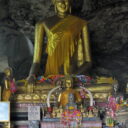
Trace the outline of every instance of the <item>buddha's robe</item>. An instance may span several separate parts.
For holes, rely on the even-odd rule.
[[[65,107],[66,107],[67,104],[68,106],[69,100],[69,94],[73,94],[75,99],[75,103],[81,103],[82,100],[79,92],[74,89],[70,88],[71,89],[65,89],[59,96],[58,100],[60,104],[60,106]]]
[[[50,29],[48,28],[46,29],[46,33],[48,40],[46,49],[46,53],[48,54],[46,65],[45,74],[43,75],[47,75],[66,74],[72,74],[74,69],[78,69],[85,61],[91,61],[89,47],[87,26],[87,22],[77,17],[73,16],[70,15],[65,18],[61,19],[60,22],[55,25]],[[85,31],[85,39],[83,42],[83,28]]]

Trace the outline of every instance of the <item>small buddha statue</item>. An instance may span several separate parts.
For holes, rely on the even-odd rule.
[[[64,85],[65,87],[61,94],[60,94],[58,99],[60,106],[64,107],[68,104],[66,103],[69,103],[69,97],[68,99],[69,95],[69,94],[73,94],[75,98],[75,102],[77,103],[81,103],[82,99],[81,101],[81,97],[78,91],[76,91],[73,87],[73,80],[70,76],[66,76],[64,80]]]
[[[82,104],[81,103],[80,110],[83,114],[85,111]]]
[[[62,106],[59,107],[55,106],[53,108],[52,114],[52,118],[61,118],[61,116],[63,111]]]
[[[93,111],[94,107],[90,106],[88,109],[88,117],[94,117],[94,112]]]
[[[35,45],[33,63],[29,74],[28,81],[31,82],[35,80],[35,76],[37,76],[39,71],[41,62],[42,48],[44,40],[44,36],[46,35],[48,41],[47,44],[46,49],[44,50],[47,54],[46,64],[45,69],[44,76],[62,74],[66,75],[69,74],[86,74],[90,68],[92,62],[90,52],[90,48],[89,43],[87,22],[82,19],[75,16],[71,15],[71,5],[73,4],[73,0],[52,0],[53,3],[55,8],[56,14],[57,15],[48,18],[43,21],[37,23],[35,29]]]
[[[9,101],[12,95],[16,92],[16,88],[15,81],[13,77],[12,69],[10,68],[6,68],[4,71],[5,76],[4,79],[4,88],[2,96],[2,100],[5,101]]]
[[[97,117],[98,117],[98,112],[99,112],[97,108],[95,107],[94,107],[93,112],[94,116]]]
[[[57,114],[56,111],[56,107],[53,107],[52,118],[56,118]]]
[[[63,111],[63,110],[62,106],[60,106],[59,108],[61,115]]]
[[[80,111],[82,115],[82,117],[87,117],[86,112],[85,114],[85,110],[82,104],[81,103],[80,110]]]
[[[92,111],[89,111],[88,113],[88,117],[90,117],[90,118],[95,116],[93,115]]]
[[[63,110],[62,106],[60,106],[57,110],[57,118],[61,118],[61,117]]]

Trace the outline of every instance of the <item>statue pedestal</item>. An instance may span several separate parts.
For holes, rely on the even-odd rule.
[[[46,104],[46,99],[49,91],[54,88],[55,88],[55,86],[50,84],[44,83],[37,83],[33,88],[32,86],[33,90],[33,93],[27,92],[27,84],[26,86],[24,81],[23,83],[19,83],[23,85],[18,86],[17,91],[13,100],[14,102],[31,103],[37,103],[42,102],[40,103],[44,102],[43,103],[45,102]],[[90,84],[86,86],[85,86],[93,95],[94,100],[97,102],[105,102],[107,101],[109,96],[113,94],[114,90],[114,84],[106,83],[101,83],[103,84],[99,83],[101,84]],[[75,90],[80,91],[80,89],[78,88]],[[87,94],[87,99],[89,99],[89,97]],[[52,98],[51,101],[53,100]]]

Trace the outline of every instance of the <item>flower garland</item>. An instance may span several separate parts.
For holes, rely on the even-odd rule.
[[[89,85],[88,84],[96,82],[95,81],[92,77],[83,75],[73,75],[73,78],[76,78],[77,83],[79,83],[79,87],[81,82],[81,85],[85,84]]]
[[[82,116],[81,117],[81,112],[77,110],[69,111],[70,110],[65,110],[62,114],[61,118],[61,122],[64,126],[71,127],[76,127],[81,124]]]
[[[64,77],[64,75],[49,75],[48,77],[40,76],[37,78],[38,81],[42,83],[45,82],[50,84],[54,84],[58,79],[59,81],[59,79]]]
[[[83,75],[71,75],[71,76],[74,80],[75,86],[83,86],[84,84],[89,85],[87,84],[95,83],[95,79],[94,79],[91,77]],[[37,78],[38,81],[42,83],[45,82],[50,84],[54,84],[55,82],[61,78],[64,78],[66,76],[64,75],[49,75],[48,77],[40,76]]]
[[[110,96],[108,99],[108,109],[110,109],[115,113],[117,109],[117,105],[116,98],[114,96]]]
[[[10,80],[10,90],[13,94],[14,93],[17,91],[16,85],[14,79]]]

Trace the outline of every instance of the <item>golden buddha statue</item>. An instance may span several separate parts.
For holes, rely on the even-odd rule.
[[[5,76],[4,79],[4,88],[2,96],[2,100],[5,101],[9,101],[13,93],[15,93],[16,89],[15,84],[12,73],[12,69],[10,68],[6,68],[4,71]]]
[[[58,108],[54,107],[53,106],[52,118],[56,118],[57,112],[56,114],[56,109]]]
[[[68,77],[65,77],[64,81],[65,89],[61,92],[63,93],[60,93],[58,100],[58,101],[60,105],[60,106],[65,107],[68,103],[69,102],[68,100],[69,98],[68,99],[69,95],[70,94],[74,95],[75,100],[74,98],[74,100],[77,102],[75,103],[81,103],[81,97],[78,91],[74,89],[73,88],[73,79],[71,77],[67,76]]]
[[[29,75],[29,77],[21,83],[26,86],[18,86],[18,89],[20,93],[25,93],[32,94],[30,93],[41,92],[44,96],[44,93],[47,97],[47,91],[48,91],[54,87],[45,83],[40,83],[36,82],[36,76],[37,76],[40,69],[42,51],[47,53],[47,57],[45,69],[44,76],[53,75],[58,75],[63,74],[61,75],[82,74],[86,74],[91,67],[92,63],[90,52],[90,51],[87,22],[75,16],[71,15],[71,7],[73,0],[53,0],[54,8],[55,6],[56,15],[48,18],[36,24],[35,31],[35,46],[34,53],[33,62]],[[114,82],[113,81],[106,79],[102,78],[102,79],[98,78],[97,83],[94,84],[96,85],[91,85],[86,88],[93,93],[93,97],[97,100],[102,101],[106,101],[108,97],[113,91],[113,84],[110,84]],[[60,97],[60,105],[64,106],[68,103],[67,98],[68,100],[68,94],[73,92],[73,95],[75,92],[75,97],[77,102],[81,101],[81,99],[72,86],[72,80],[66,80],[65,84],[65,88]],[[47,38],[47,42],[46,47],[44,51],[42,49],[45,35]],[[109,81],[109,85],[105,83]],[[41,86],[41,84],[43,85],[44,84],[46,86]],[[43,99],[42,95],[41,97],[40,95],[41,99]]]
[[[35,45],[33,62],[28,79],[30,83],[34,80],[34,76],[38,74],[41,61],[42,49],[44,37],[46,35],[48,41],[47,44],[45,51],[48,54],[47,59],[44,76],[62,74],[66,75],[69,74],[82,74],[86,73],[91,66],[91,59],[89,42],[88,33],[87,22],[77,17],[70,14],[71,12],[71,6],[73,1],[69,0],[53,0],[53,3],[55,7],[56,13],[56,15],[48,18],[47,19],[36,24],[35,31]]]

